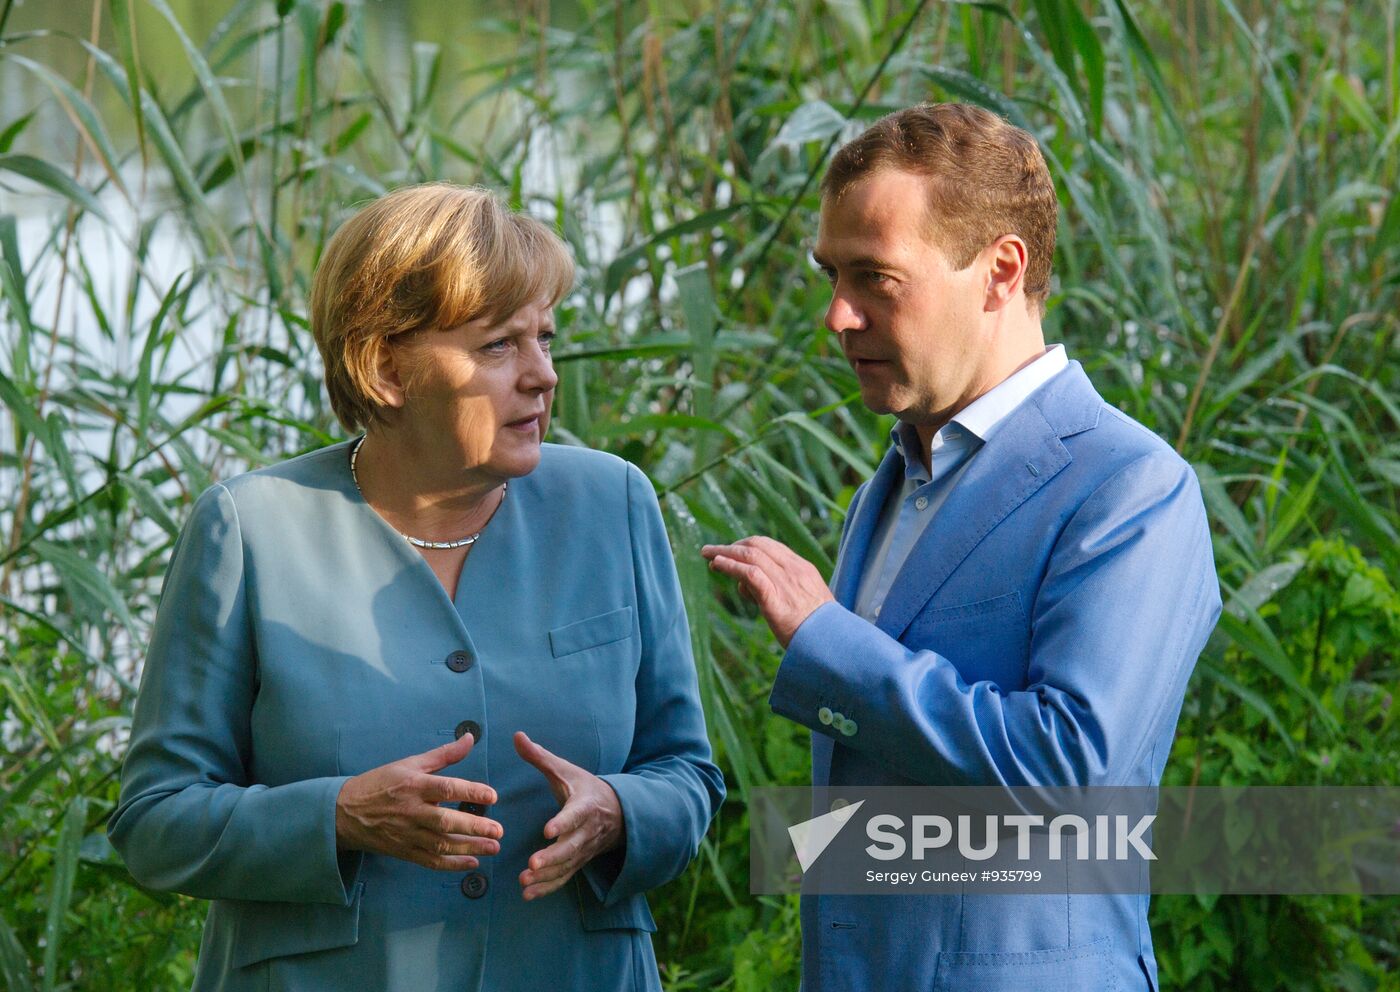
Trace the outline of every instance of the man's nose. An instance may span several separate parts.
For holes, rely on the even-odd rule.
[[[824,322],[827,329],[832,332],[838,334],[848,331],[861,329],[864,323],[862,314],[843,293],[838,291],[833,293],[832,299],[826,311]]]

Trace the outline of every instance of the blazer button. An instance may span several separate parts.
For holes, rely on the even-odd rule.
[[[830,726],[833,721],[833,712],[829,707],[823,706],[818,709],[817,716],[820,723],[825,726]]]
[[[858,727],[855,721],[848,718],[843,720],[839,728],[841,734],[848,737],[853,736],[857,733]]]
[[[458,803],[458,810],[472,815],[481,816],[485,814],[487,808],[485,805],[473,802],[464,802]]]
[[[460,886],[462,892],[468,899],[478,899],[486,895],[489,885],[488,880],[484,874],[477,872],[473,872],[464,877]]]
[[[463,650],[457,650],[449,654],[445,660],[446,665],[448,669],[455,673],[460,673],[465,672],[471,668],[474,662],[472,656],[467,652]]]
[[[454,738],[459,739],[466,734],[471,733],[475,744],[479,744],[482,738],[482,733],[480,725],[476,721],[468,720],[463,720],[454,728]]]

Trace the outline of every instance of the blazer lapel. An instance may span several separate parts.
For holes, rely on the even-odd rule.
[[[849,609],[853,609],[871,540],[890,491],[903,471],[903,462],[896,448],[891,445],[861,496],[836,562],[832,582],[833,594],[839,603]]]
[[[897,639],[952,573],[989,532],[1072,461],[1060,438],[1094,425],[1101,402],[1077,363],[1073,364],[1021,404],[997,428],[988,442],[973,456],[965,472],[909,554],[882,609],[877,626]]]

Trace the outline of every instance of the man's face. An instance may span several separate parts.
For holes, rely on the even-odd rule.
[[[832,284],[833,295],[825,316],[825,326],[838,336],[844,353],[859,380],[863,402],[876,413],[892,413],[905,422],[935,429],[986,389],[982,374],[992,351],[983,316],[988,276],[987,265],[981,257],[961,270],[953,270],[943,253],[932,243],[926,179],[897,169],[881,169],[859,180],[840,197],[823,199],[815,258]]]

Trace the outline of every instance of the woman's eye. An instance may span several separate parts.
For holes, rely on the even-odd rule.
[[[489,342],[483,346],[483,350],[494,353],[503,353],[509,346],[509,339],[503,338]]]
[[[543,332],[539,337],[539,340],[542,348],[547,351],[551,346],[557,336],[553,331]]]

